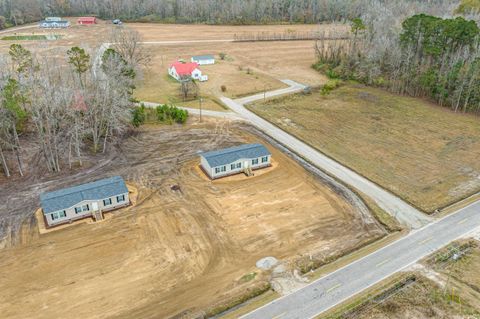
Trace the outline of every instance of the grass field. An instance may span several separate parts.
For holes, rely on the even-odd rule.
[[[45,40],[56,40],[62,37],[59,35],[15,35],[13,36],[5,36],[1,38],[1,40],[10,41],[16,41]]]
[[[325,96],[316,91],[310,95],[298,95],[259,103],[249,106],[251,110],[312,145],[321,151],[412,203],[426,212],[430,212],[480,190],[480,118],[470,115],[456,114],[419,99],[394,95],[382,90],[354,84],[346,84]]]

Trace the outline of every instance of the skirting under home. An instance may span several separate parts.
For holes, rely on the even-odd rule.
[[[234,147],[202,153],[200,154],[201,166],[205,173],[212,179],[223,177],[236,174],[243,173],[249,176],[253,176],[253,170],[271,166],[271,154],[264,145],[256,143],[257,144],[246,144]]]

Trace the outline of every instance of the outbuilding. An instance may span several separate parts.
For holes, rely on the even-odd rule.
[[[129,205],[129,200],[128,189],[122,177],[118,176],[99,180],[93,182],[72,187],[51,192],[43,193],[40,196],[41,205],[45,222],[48,227],[50,227],[70,222],[84,218],[92,217],[96,220],[103,220],[103,212],[112,210]]]
[[[177,81],[181,81],[184,77],[190,77],[195,80],[204,81],[208,80],[208,76],[202,74],[202,71],[198,68],[198,64],[194,62],[189,62],[191,63],[180,61],[176,61],[170,65],[168,71],[169,75],[176,79]]]
[[[77,23],[81,25],[90,25],[95,24],[97,23],[96,18],[97,17],[80,17],[79,19],[78,17]]]
[[[199,56],[194,56],[191,58],[191,62],[194,62],[198,64],[199,65],[208,65],[215,64],[215,59],[213,55],[201,55]]]
[[[200,154],[201,162],[201,166],[205,173],[212,179],[240,173],[244,173],[248,176],[252,175],[254,170],[266,167],[271,166],[271,154],[265,146],[256,142],[255,144],[246,144],[229,148],[202,153]]]

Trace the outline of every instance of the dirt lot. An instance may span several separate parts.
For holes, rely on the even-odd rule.
[[[255,112],[309,143],[323,152],[341,162],[428,212],[432,212],[437,208],[448,204],[480,190],[480,127],[478,118],[470,115],[456,114],[422,100],[394,95],[381,90],[357,85],[345,85],[326,96],[316,92],[308,96],[298,95],[275,100],[265,105],[261,102],[249,107]]]
[[[360,214],[340,196],[283,153],[267,144],[277,164],[271,171],[248,179],[227,179],[210,182],[199,174],[197,151],[229,146],[244,142],[262,141],[259,137],[244,130],[254,130],[238,124],[213,121],[202,124],[192,122],[186,126],[145,126],[140,133],[130,137],[107,156],[94,159],[91,167],[73,173],[63,172],[61,177],[44,174],[7,184],[1,181],[0,200],[8,205],[0,207],[0,217],[4,226],[14,221],[24,220],[17,240],[0,251],[0,312],[3,318],[166,318],[185,311],[187,317],[219,300],[229,299],[268,279],[268,274],[255,269],[255,262],[262,257],[271,256],[288,261],[304,254],[327,254],[354,247],[383,235],[384,231],[371,217]],[[38,234],[33,215],[40,192],[108,176],[119,174],[139,188],[137,205],[118,212],[115,216],[101,223],[77,225],[42,235]],[[249,281],[239,279],[253,271],[259,274]],[[171,185],[180,185],[181,191],[171,191]]]

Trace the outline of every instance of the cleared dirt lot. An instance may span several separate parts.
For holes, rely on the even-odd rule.
[[[480,127],[477,117],[468,115],[456,114],[422,100],[394,95],[382,90],[356,85],[345,85],[324,96],[317,91],[310,95],[298,95],[251,105],[250,109],[349,167],[402,197],[427,212],[432,212],[436,209],[474,193],[480,191]]]
[[[14,246],[0,250],[0,312],[3,318],[79,318],[166,318],[185,311],[190,316],[216,302],[239,294],[268,278],[267,274],[255,269],[255,261],[266,256],[274,256],[287,262],[305,254],[327,254],[355,247],[384,234],[383,229],[370,217],[358,213],[351,205],[286,155],[267,144],[278,166],[269,172],[249,179],[208,181],[198,173],[197,151],[235,145],[242,142],[262,141],[259,137],[245,131],[254,130],[239,124],[212,121],[204,124],[191,123],[186,126],[147,127],[121,144],[106,158],[98,158],[93,166],[69,176],[45,176],[1,186],[0,200],[5,201],[9,194],[16,194],[16,199],[0,209],[2,220],[13,212],[25,216],[19,239]],[[102,223],[77,225],[39,236],[30,208],[37,205],[39,192],[107,176],[119,174],[138,187],[139,197],[136,206],[124,210]],[[247,283],[239,279],[254,270],[259,274]],[[180,185],[181,191],[171,191],[171,185]]]

